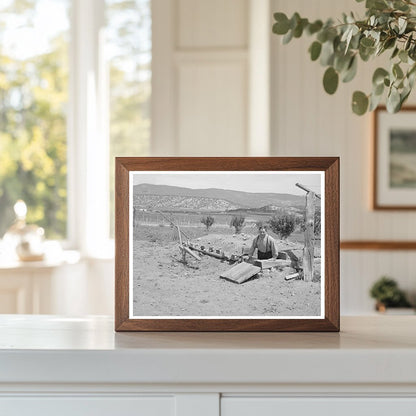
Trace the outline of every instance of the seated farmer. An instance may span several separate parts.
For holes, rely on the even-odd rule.
[[[263,260],[267,259],[276,258],[278,253],[276,249],[275,241],[267,232],[267,227],[264,225],[260,225],[258,229],[259,235],[254,239],[251,247],[249,252],[249,256],[252,257],[256,248],[257,248],[257,256],[259,260]]]

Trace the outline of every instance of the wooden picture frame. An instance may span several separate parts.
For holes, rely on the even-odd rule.
[[[116,161],[115,210],[115,331],[339,331],[339,157],[247,157],[243,158],[119,157]],[[166,212],[166,205],[175,207],[172,215],[192,221],[192,231],[202,233],[202,224],[197,224],[201,212],[214,209],[218,218],[217,231],[201,235],[200,240],[216,238],[231,242],[236,247],[241,244],[262,253],[253,227],[257,218],[269,217],[268,210],[282,214],[294,212],[292,220],[302,215],[301,200],[305,211],[305,201],[319,200],[320,214],[310,218],[312,205],[308,205],[309,218],[297,232],[298,240],[279,240],[275,247],[293,244],[293,250],[277,250],[269,260],[247,259],[247,249],[242,248],[241,257],[192,243],[192,236],[183,241],[185,232]],[[240,210],[247,213],[247,234],[232,234],[224,217]],[[237,266],[252,271],[250,267],[265,268],[242,285],[229,280],[228,269],[236,270]],[[270,205],[261,206],[266,195],[275,198],[291,199],[287,209]],[[176,232],[178,241],[165,238],[148,239],[148,234]],[[168,279],[166,270],[188,270],[184,267],[189,268],[190,279],[182,272]],[[283,295],[274,297],[273,305],[268,304],[267,297],[279,286]],[[267,249],[268,233],[260,228],[258,232],[262,241],[266,241],[266,249],[272,254],[271,245]],[[164,224],[149,224],[156,212],[161,213]],[[179,306],[171,302],[182,297],[180,287],[190,291]],[[298,267],[297,273],[282,276],[294,261]],[[294,180],[305,178],[316,186],[313,190]],[[194,282],[204,284],[206,301],[201,300],[200,288]],[[211,273],[209,268],[217,265],[227,272]],[[163,308],[170,306],[173,315],[167,315]],[[152,257],[157,250],[163,250],[157,260]],[[285,304],[288,311],[293,306],[293,311],[277,312]],[[310,238],[315,240],[310,256]],[[268,186],[273,188],[274,192],[264,193]],[[256,309],[260,303],[264,309],[259,313]],[[271,264],[275,265],[271,272],[266,270]],[[225,196],[215,196],[221,190]],[[225,301],[217,300],[229,294]],[[306,280],[296,280],[303,275]],[[239,196],[240,203],[233,202]],[[188,289],[187,282],[194,286]],[[220,297],[211,296],[211,291]],[[165,281],[169,288],[162,286]],[[289,188],[291,193],[283,193]],[[303,263],[298,259],[303,256]]]
[[[415,121],[416,113],[416,107],[409,106],[402,108],[400,112],[395,114],[389,114],[384,106],[380,106],[373,113],[373,201],[372,205],[374,210],[416,210],[416,171],[414,167],[416,163],[416,125]]]

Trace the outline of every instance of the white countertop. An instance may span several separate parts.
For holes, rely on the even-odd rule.
[[[148,384],[241,383],[405,383],[416,384],[416,316],[387,316],[345,317],[341,319],[341,333],[114,333],[113,319],[105,317],[66,318],[55,316],[42,316],[2,315],[0,319],[0,382],[19,383],[30,382],[51,383],[143,383]]]

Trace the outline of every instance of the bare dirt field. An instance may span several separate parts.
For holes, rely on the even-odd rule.
[[[321,309],[320,248],[315,249],[315,269],[313,282],[306,282],[299,280],[285,281],[284,277],[293,269],[267,271],[242,284],[238,284],[219,278],[221,273],[231,268],[232,264],[202,254],[200,262],[187,255],[187,264],[183,264],[174,231],[169,227],[141,226],[135,228],[133,247],[133,316],[320,316]],[[249,247],[255,235],[253,230],[249,230],[249,234],[232,235],[232,229],[214,229],[208,234],[200,227],[189,227],[184,229],[194,242],[230,253],[241,253],[242,247]],[[302,256],[303,243],[290,238],[285,242],[277,240],[277,246],[279,250],[291,249],[298,258]]]

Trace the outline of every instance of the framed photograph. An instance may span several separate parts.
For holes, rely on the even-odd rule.
[[[115,291],[115,331],[339,331],[339,159],[335,157],[289,158],[269,157],[265,158],[116,158]]]
[[[373,209],[398,210],[411,210],[416,209],[416,107],[403,108],[399,113],[393,114],[388,113],[384,107],[380,107],[374,113],[374,150]]]

